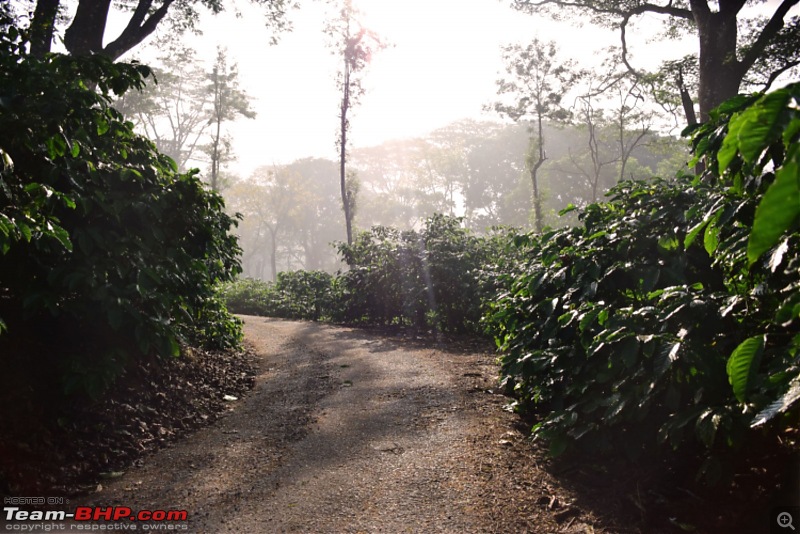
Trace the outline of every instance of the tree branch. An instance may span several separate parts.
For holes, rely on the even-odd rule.
[[[771,86],[780,75],[789,70],[799,65],[800,65],[800,59],[788,63],[776,70],[771,73],[762,91],[765,92],[769,90]]]
[[[800,0],[783,0],[761,32],[759,36],[743,57],[739,63],[742,74],[748,71],[762,54],[771,40],[780,32],[784,25],[784,18],[790,9],[796,5]],[[775,80],[770,76],[770,84]]]
[[[660,5],[648,3],[639,4],[629,9],[622,9],[599,6],[593,2],[565,0],[541,0],[537,1],[525,0],[515,0],[516,9],[527,9],[532,10],[550,5],[559,7],[563,7],[583,9],[588,9],[598,14],[607,14],[630,18],[632,16],[639,15],[647,12],[672,16],[689,20],[695,19],[691,11],[683,8],[674,7],[670,1],[667,5]]]
[[[163,4],[151,15],[147,19],[147,14],[152,4],[152,0],[140,0],[134,13],[125,29],[118,38],[110,43],[104,48],[103,52],[113,59],[116,59],[132,48],[140,43],[155,30],[158,24],[163,20],[174,0],[163,0]]]

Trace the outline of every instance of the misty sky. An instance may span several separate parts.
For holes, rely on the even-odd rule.
[[[397,3],[384,0],[355,0],[355,5],[365,13],[365,25],[394,45],[376,55],[366,75],[367,94],[352,116],[351,142],[353,147],[377,145],[385,140],[418,136],[462,118],[492,118],[481,109],[493,101],[496,90],[495,82],[502,68],[500,46],[516,42],[526,43],[535,37],[557,40],[561,54],[588,64],[597,63],[593,53],[618,42],[617,33],[587,25],[581,28],[513,11],[506,0],[405,0]],[[325,2],[305,0],[300,9],[289,14],[295,29],[280,36],[280,43],[271,47],[261,12],[244,1],[238,0],[239,18],[231,8],[220,16],[204,15],[199,26],[204,35],[184,37],[210,61],[218,44],[227,47],[230,57],[238,62],[242,88],[251,96],[258,115],[255,120],[240,120],[231,127],[238,161],[229,168],[245,177],[257,166],[286,163],[306,156],[336,158],[335,145],[339,99],[334,80],[339,63],[331,53],[322,29],[326,15]],[[675,43],[647,45],[648,31],[639,31],[630,38],[635,59],[641,64],[655,64],[667,46],[674,50]],[[645,17],[637,26],[646,29],[648,21]],[[139,54],[146,60],[148,52],[145,48]]]
[[[514,42],[524,42],[539,34],[540,38],[561,38],[564,54],[586,54],[586,35],[595,35],[587,48],[594,49],[615,42],[613,33],[583,28],[579,34],[569,26],[564,26],[573,36],[567,40],[550,19],[540,19],[516,12],[500,0],[406,0],[398,3],[381,0],[356,0],[355,5],[365,12],[365,24],[393,45],[375,56],[365,78],[368,92],[352,116],[351,146],[371,146],[390,139],[418,136],[461,118],[488,118],[481,108],[492,101],[500,65],[500,46]],[[327,45],[328,41],[322,30],[327,12],[324,2],[305,0],[300,9],[290,13],[294,31],[281,34],[279,44],[270,46],[261,11],[244,1],[235,2],[242,16],[236,18],[234,8],[218,16],[204,15],[199,26],[204,35],[183,38],[211,61],[218,44],[228,48],[230,57],[238,62],[241,84],[251,97],[258,115],[255,120],[239,120],[232,128],[238,162],[229,167],[246,177],[256,166],[286,163],[307,156],[336,158],[335,139],[337,134],[339,97],[334,81],[338,63]],[[137,52],[145,61],[152,52],[145,49]]]

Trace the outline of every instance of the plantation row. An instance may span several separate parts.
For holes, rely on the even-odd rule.
[[[238,242],[230,232],[236,221],[225,213],[222,197],[207,190],[195,172],[179,173],[175,162],[158,152],[153,142],[135,133],[132,124],[111,106],[113,97],[142,87],[151,70],[139,64],[116,64],[102,55],[79,57],[52,54],[40,58],[26,54],[28,33],[18,29],[0,13],[0,148],[0,350],[4,375],[48,370],[25,379],[44,389],[99,396],[119,375],[142,358],[157,355],[179,355],[182,345],[233,347],[241,342],[241,327],[215,295],[216,284],[233,279],[240,271]]]
[[[224,299],[233,312],[352,323],[400,324],[451,332],[472,332],[494,336],[501,353],[502,377],[509,392],[515,394],[517,410],[536,415],[535,434],[547,438],[553,455],[571,448],[598,452],[623,451],[632,459],[666,452],[699,453],[704,462],[695,466],[707,481],[716,482],[748,444],[772,442],[790,425],[800,395],[800,156],[800,83],[764,96],[738,97],[717,109],[709,122],[686,133],[692,137],[696,165],[705,167],[701,176],[618,184],[604,201],[581,210],[579,226],[524,235],[505,229],[481,238],[462,228],[458,219],[435,215],[420,232],[378,227],[361,234],[352,246],[339,245],[340,256],[351,268],[335,277],[321,272],[282,273],[274,284],[242,279],[223,288]]]
[[[339,255],[351,268],[337,277],[321,271],[280,272],[275,283],[249,279],[239,280],[223,287],[222,294],[229,309],[234,313],[257,314],[286,318],[320,320],[357,324],[403,325],[449,332],[481,332],[481,303],[490,299],[495,291],[492,267],[500,257],[504,259],[509,241],[507,235],[501,232],[489,237],[478,237],[463,228],[459,218],[436,215],[426,220],[424,230],[401,232],[392,228],[378,226],[357,236],[352,245],[338,244]]]
[[[231,311],[362,324],[401,324],[440,331],[481,333],[498,340],[505,385],[516,396],[518,410],[536,415],[535,434],[548,438],[553,454],[572,449],[622,450],[635,457],[667,451],[704,452],[703,474],[713,481],[746,446],[782,437],[796,415],[800,388],[800,88],[797,83],[764,96],[739,97],[718,108],[707,123],[690,132],[700,176],[619,184],[606,201],[582,209],[577,227],[526,235],[502,228],[487,236],[471,235],[456,219],[434,215],[419,232],[376,227],[338,250],[349,270],[336,276],[315,272],[283,273],[274,285],[234,279],[241,270],[238,246],[220,196],[206,190],[194,172],[182,173],[110,105],[114,96],[142,86],[150,70],[140,65],[115,64],[101,56],[26,55],[27,36],[0,18],[0,150],[0,348],[4,377],[29,370],[20,381],[39,381],[43,392],[57,389],[96,396],[128,367],[154,355],[177,355],[185,345],[238,346],[242,331],[215,291],[224,282],[223,296]]]

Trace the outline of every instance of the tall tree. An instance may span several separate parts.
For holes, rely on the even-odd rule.
[[[297,215],[293,221],[293,237],[296,243],[295,249],[302,250],[302,267],[307,270],[325,270],[333,272],[342,267],[332,243],[345,239],[344,227],[332,223],[340,212],[339,203],[339,193],[337,185],[330,177],[336,174],[337,167],[335,161],[313,158],[306,158],[287,165],[280,175],[302,176],[303,192],[298,197],[302,202],[297,208]]]
[[[265,270],[269,266],[269,280],[276,280],[278,269],[278,251],[284,236],[291,224],[291,217],[299,205],[295,186],[297,181],[295,176],[285,176],[279,177],[277,169],[262,166],[256,169],[249,180],[236,182],[226,196],[235,210],[243,216],[243,227],[240,234],[242,238],[245,266],[251,274],[259,278],[265,278]]]
[[[647,14],[663,16],[666,27],[665,37],[676,37],[690,31],[696,35],[698,44],[698,72],[699,84],[697,98],[701,121],[707,120],[709,111],[737,93],[744,83],[755,82],[768,86],[782,73],[800,64],[800,47],[796,46],[800,36],[800,17],[790,16],[790,11],[800,0],[780,0],[768,3],[757,0],[530,0],[512,0],[513,7],[526,12],[543,12],[560,19],[567,13],[587,14],[592,22],[619,30],[623,60],[632,72],[642,74],[630,63],[627,35],[633,21]],[[761,10],[762,16],[749,16],[752,8]],[[652,34],[653,28],[648,26],[647,31]],[[691,117],[687,116],[687,122],[691,123]]]
[[[597,99],[599,92],[590,84],[588,90],[577,98],[577,110],[578,124],[586,131],[586,151],[580,156],[570,152],[570,160],[588,184],[591,190],[591,203],[597,202],[603,172],[608,167],[617,163],[621,160],[621,153],[614,149],[614,139],[604,135],[604,127],[607,123],[604,116],[604,110],[597,106]]]
[[[207,74],[197,61],[193,50],[173,41],[165,44],[167,53],[159,58],[162,67],[154,68],[157,83],[148,84],[143,90],[129,92],[115,102],[115,108],[130,118],[145,135],[154,141],[161,152],[173,158],[182,172],[186,170],[190,160],[196,159],[196,151],[210,124],[212,99],[207,83]]]
[[[238,69],[235,63],[229,66],[225,49],[218,47],[216,61],[211,71],[208,75],[209,91],[213,105],[208,123],[211,127],[211,139],[205,150],[210,159],[211,168],[210,177],[212,190],[218,191],[221,165],[232,158],[229,139],[224,133],[222,126],[224,122],[231,121],[240,116],[252,119],[257,115],[250,108],[250,97],[238,87]]]
[[[472,229],[483,232],[494,226],[509,225],[521,227],[530,224],[531,216],[531,193],[528,168],[526,166],[526,152],[530,144],[530,132],[528,126],[520,123],[506,126],[484,124],[480,135],[477,135],[471,144],[467,159],[468,176],[463,193],[467,223]],[[553,138],[544,131],[544,135],[548,140]]]
[[[646,90],[641,79],[624,69],[620,70],[620,63],[616,50],[612,48],[612,53],[603,65],[608,71],[605,84],[600,87],[601,95],[605,96],[608,107],[609,121],[609,127],[613,129],[619,156],[619,171],[618,180],[624,180],[626,173],[626,169],[635,149],[645,142],[652,133],[652,128],[656,114],[652,106],[648,108],[645,96]]]
[[[350,165],[358,170],[361,187],[359,192],[362,197],[360,215],[360,219],[365,227],[376,225],[394,226],[405,229],[410,228],[418,221],[418,195],[414,184],[417,168],[416,163],[420,158],[423,144],[423,140],[394,140],[378,146],[354,149],[350,158]]]
[[[355,204],[354,191],[348,187],[348,174],[346,169],[347,155],[347,137],[350,125],[348,115],[359,102],[365,91],[362,81],[364,70],[368,66],[374,52],[385,46],[375,33],[363,27],[358,20],[359,12],[352,6],[352,0],[343,0],[337,17],[328,24],[327,33],[334,41],[335,54],[339,55],[342,62],[342,70],[338,73],[337,82],[341,95],[337,141],[339,151],[340,185],[348,245],[352,243],[352,224],[353,216],[352,209]]]
[[[303,159],[284,166],[258,167],[249,179],[236,181],[225,193],[226,203],[231,212],[241,213],[243,218],[237,230],[243,250],[243,267],[245,276],[274,280],[280,269],[326,270],[332,272],[341,267],[331,243],[344,239],[344,228],[330,223],[339,210],[338,189],[329,176],[336,173],[336,163],[330,160],[314,159]]]
[[[217,14],[224,9],[223,0],[135,0],[128,2],[113,2],[109,0],[79,0],[74,15],[64,30],[64,44],[71,55],[102,54],[115,60],[145,40],[165,20],[171,22],[173,31],[192,30],[199,15],[197,8],[202,6]],[[37,0],[30,26],[31,39],[30,52],[36,56],[50,51],[57,23],[59,10],[66,0]],[[254,3],[265,7],[267,25],[277,32],[289,27],[285,12],[296,4],[295,0],[250,0]],[[107,35],[107,22],[112,15],[118,18],[127,17],[125,28],[115,37]]]
[[[531,138],[527,161],[532,188],[532,200],[534,211],[534,224],[537,232],[542,232],[543,220],[538,178],[538,171],[547,159],[543,124],[546,119],[564,118],[565,112],[560,105],[561,99],[575,81],[575,76],[571,70],[574,66],[573,62],[558,59],[556,45],[553,41],[545,43],[535,38],[531,43],[524,47],[520,45],[512,45],[505,48],[503,55],[509,77],[498,80],[498,93],[501,97],[507,95],[511,100],[506,99],[495,104],[494,109],[502,115],[506,115],[516,121],[532,120],[535,135]]]

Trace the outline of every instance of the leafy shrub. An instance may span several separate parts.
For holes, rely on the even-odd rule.
[[[45,327],[62,352],[60,362],[68,373],[67,388],[97,391],[112,380],[130,357],[153,352],[177,355],[181,341],[226,346],[239,344],[241,328],[214,296],[215,282],[231,279],[239,270],[237,242],[229,232],[235,221],[223,212],[223,198],[205,190],[195,173],[179,174],[173,161],[157,152],[152,142],[134,133],[132,125],[110,106],[111,95],[142,87],[150,69],[140,65],[115,64],[100,56],[76,58],[52,53],[41,59],[25,55],[25,41],[13,26],[3,26],[0,36],[0,254],[0,327],[13,336],[34,336]]]
[[[750,336],[737,347],[728,360],[727,371],[734,394],[746,412],[755,411],[750,427],[758,427],[789,410],[800,397],[800,259],[800,91],[800,82],[764,95],[741,96],[725,103],[713,113],[709,122],[691,133],[697,161],[703,158],[708,162],[709,175],[728,187],[728,194],[735,199],[734,223],[740,222],[738,209],[751,199],[759,202],[752,217],[741,222],[741,229],[726,241],[713,239],[719,227],[727,223],[731,207],[708,206],[703,219],[693,230],[693,236],[701,231],[713,237],[707,246],[717,265],[725,270],[727,287],[734,296],[731,305],[740,309],[741,324],[748,324]]]
[[[341,309],[336,319],[348,322],[359,322],[377,324],[400,324],[434,328],[439,331],[478,331],[483,291],[479,275],[483,267],[491,261],[492,250],[486,239],[474,236],[461,226],[461,219],[437,214],[427,219],[422,230],[401,232],[393,228],[375,227],[359,235],[352,245],[340,244],[339,252],[350,269],[341,275],[337,283],[337,295],[341,301]]]
[[[254,279],[238,279],[220,286],[219,290],[220,296],[226,304],[227,309],[236,314],[268,316],[274,316],[276,312],[273,284],[268,282]]]
[[[319,320],[330,317],[333,312],[334,303],[333,294],[333,275],[320,271],[280,272],[275,283],[249,279],[241,279],[222,286],[221,294],[228,308],[235,313],[270,316],[291,319]]]
[[[509,249],[508,230],[502,230],[485,237],[474,236],[461,226],[462,219],[441,215],[428,218],[422,231],[400,231],[389,227],[377,226],[358,235],[353,245],[339,244],[339,252],[350,269],[334,277],[323,272],[301,271],[280,273],[275,284],[254,280],[239,280],[223,287],[222,292],[229,309],[238,313],[248,313],[295,319],[330,320],[347,323],[404,325],[441,331],[482,333],[481,319],[483,302],[495,293],[497,271],[506,269],[514,254]]]
[[[332,313],[334,304],[333,295],[333,276],[323,271],[296,271],[279,273],[274,288],[278,296],[278,314],[282,317],[312,320],[318,320],[329,317]]]
[[[507,386],[518,394],[520,410],[536,410],[542,417],[533,432],[550,440],[551,453],[559,454],[572,445],[597,451],[625,450],[633,457],[665,447],[685,450],[699,447],[710,452],[702,470],[711,480],[720,474],[720,455],[740,448],[748,435],[770,425],[774,433],[786,425],[786,417],[775,417],[790,410],[800,395],[798,389],[800,254],[797,219],[798,197],[794,189],[792,216],[787,218],[769,191],[792,189],[780,181],[797,181],[796,148],[800,122],[797,117],[797,85],[784,90],[795,96],[740,98],[717,109],[710,123],[692,132],[696,156],[707,160],[708,173],[700,179],[622,183],[612,190],[608,202],[588,206],[581,214],[579,227],[515,238],[529,259],[501,278],[503,289],[486,318],[503,353],[502,370]],[[754,247],[760,228],[771,227],[770,239]]]

